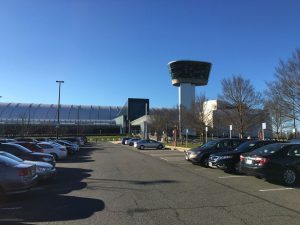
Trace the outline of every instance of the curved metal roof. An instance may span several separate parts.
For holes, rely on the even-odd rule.
[[[14,120],[21,121],[19,120],[34,121],[56,121],[57,117],[57,105],[53,104],[38,104],[16,103],[0,103],[0,121]],[[60,120],[68,122],[77,121],[92,121],[96,122],[114,120],[112,119],[116,118],[122,107],[110,106],[99,106],[73,105],[60,105]]]

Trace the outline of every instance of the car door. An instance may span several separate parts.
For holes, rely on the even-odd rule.
[[[288,167],[293,168],[299,173],[300,171],[300,145],[296,145],[292,147],[291,147],[288,152],[287,152],[285,165]]]
[[[230,140],[224,140],[222,143],[222,148],[219,150],[224,151],[228,151],[232,149],[232,141]]]

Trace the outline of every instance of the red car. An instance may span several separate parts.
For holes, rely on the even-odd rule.
[[[43,152],[43,150],[37,143],[33,142],[16,142],[16,144],[18,144],[34,152]]]

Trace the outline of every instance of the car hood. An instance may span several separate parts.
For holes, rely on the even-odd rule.
[[[32,161],[26,160],[22,162],[24,163],[32,165],[35,165],[41,167],[46,167],[50,168],[54,167],[50,164],[45,162],[37,161]]]
[[[203,147],[199,146],[201,147],[197,147],[189,150],[189,152],[195,152],[206,151],[212,148],[207,148]]]
[[[242,153],[238,151],[228,151],[226,152],[219,152],[212,154],[215,156],[223,156],[234,155],[238,155]]]
[[[34,158],[39,158],[43,157],[48,158],[52,158],[52,155],[45,153],[34,152],[30,154],[32,155],[30,156],[36,157]]]

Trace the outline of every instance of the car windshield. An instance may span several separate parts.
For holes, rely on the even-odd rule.
[[[207,148],[212,147],[219,142],[215,140],[211,140],[213,141],[210,141],[202,145],[201,148]]]
[[[275,143],[277,144],[272,144],[261,147],[251,152],[254,154],[274,154],[276,152],[281,150],[285,145],[286,144],[280,143]]]
[[[255,146],[257,142],[253,141],[247,141],[249,142],[245,142],[240,145],[236,148],[233,150],[239,152],[243,152],[247,151],[251,149]]]
[[[24,153],[32,153],[32,151],[18,144],[14,144],[17,146],[18,150]]]
[[[23,162],[23,160],[19,158],[14,155],[7,152],[1,151],[0,154],[2,156],[4,156],[19,162]]]

